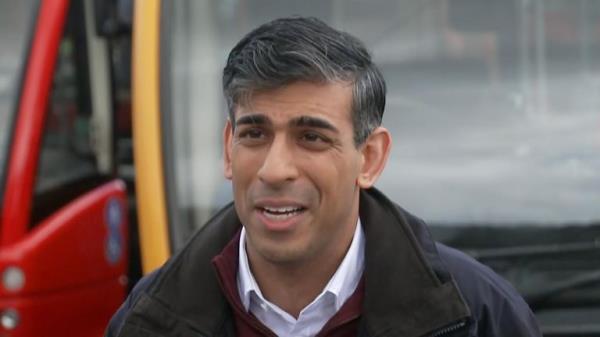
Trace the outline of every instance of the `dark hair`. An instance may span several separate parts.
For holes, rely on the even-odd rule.
[[[274,89],[296,81],[328,82],[341,81],[353,83],[352,119],[354,130],[354,141],[356,146],[362,144],[374,129],[381,125],[385,104],[386,86],[382,75],[373,62],[371,56],[361,41],[347,33],[336,30],[315,18],[292,17],[278,19],[262,25],[244,36],[231,51],[223,72],[223,90],[229,111],[230,120],[234,121],[234,111],[237,104],[244,104],[254,91]]]

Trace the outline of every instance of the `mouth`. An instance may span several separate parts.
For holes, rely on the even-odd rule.
[[[266,230],[277,232],[285,232],[293,230],[303,221],[307,208],[301,205],[295,204],[287,204],[270,205],[262,204],[255,208],[258,218]]]
[[[307,209],[303,207],[294,206],[276,207],[270,207],[264,206],[266,207],[259,207],[260,212],[268,219],[277,220],[285,220],[293,217],[300,214]]]

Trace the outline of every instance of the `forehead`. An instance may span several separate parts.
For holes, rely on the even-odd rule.
[[[279,121],[283,122],[301,116],[309,116],[325,118],[335,122],[351,121],[352,95],[352,84],[344,82],[323,83],[301,82],[296,82],[279,88],[256,92],[248,99],[247,103],[236,108],[236,119],[245,114],[260,114],[275,122]]]

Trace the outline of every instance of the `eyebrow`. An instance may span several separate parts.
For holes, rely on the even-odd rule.
[[[291,120],[289,124],[295,127],[310,127],[324,129],[332,131],[339,134],[339,130],[332,124],[326,120],[319,118],[307,116],[301,116]]]
[[[242,116],[235,121],[235,126],[242,125],[262,125],[271,124],[271,122],[266,116],[259,114],[252,114],[250,115],[246,115]]]
[[[326,120],[321,118],[306,116],[300,116],[291,120],[288,124],[292,127],[309,127],[322,129],[329,130],[336,133],[339,133],[339,130],[332,124]],[[235,121],[235,126],[244,125],[268,125],[272,124],[271,120],[267,116],[260,114],[251,114],[242,116]]]

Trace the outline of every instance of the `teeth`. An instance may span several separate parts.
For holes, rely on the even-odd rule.
[[[279,208],[271,207],[263,207],[263,214],[267,217],[276,220],[283,220],[294,216],[298,214],[302,209],[301,207],[277,207]]]
[[[297,211],[301,209],[302,208],[296,207],[281,207],[277,208],[271,207],[264,207],[265,210],[269,212],[278,213],[287,213]]]
[[[277,220],[283,220],[294,216],[299,213],[297,211],[284,213],[272,213],[268,211],[265,210],[263,213],[266,217]]]

